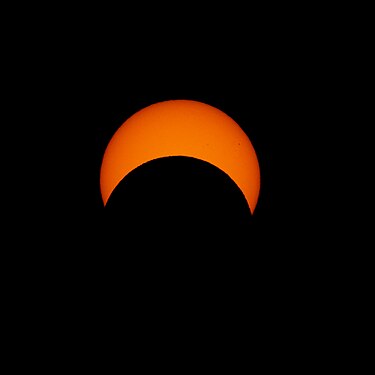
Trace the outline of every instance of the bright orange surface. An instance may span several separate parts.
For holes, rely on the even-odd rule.
[[[100,186],[104,205],[106,204],[112,192],[120,181],[130,172],[144,163],[161,157],[174,156],[182,156],[193,157],[210,163],[222,170],[234,181],[244,194],[252,213],[254,212],[258,199],[260,187],[260,173],[258,161],[255,151],[249,139],[245,133],[235,121],[217,108],[200,102],[188,100],[171,100],[153,104],[139,111],[126,120],[115,133],[109,143],[104,154],[100,174]]]

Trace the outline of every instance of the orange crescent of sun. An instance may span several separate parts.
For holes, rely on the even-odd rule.
[[[142,109],[131,116],[119,127],[109,142],[104,153],[100,173],[100,188],[103,201],[105,206],[114,189],[125,176],[134,169],[151,160],[169,156],[183,156],[196,158],[212,164],[228,175],[240,189],[245,197],[251,212],[254,213],[260,190],[260,169],[256,153],[250,140],[240,126],[230,117],[220,110],[210,105],[197,101],[180,99],[182,100],[169,100],[156,103]]]

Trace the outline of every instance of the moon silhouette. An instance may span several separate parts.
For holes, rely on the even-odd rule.
[[[172,156],[184,156],[199,159],[214,165],[228,175],[240,189],[245,197],[251,213],[253,214],[258,200],[260,189],[260,170],[257,156],[251,141],[243,130],[232,118],[222,111],[210,105],[197,101],[180,99],[164,101],[152,104],[140,110],[127,119],[116,131],[107,145],[103,157],[100,172],[100,189],[103,202],[105,206],[111,194],[123,178],[136,168],[147,162],[160,158]]]

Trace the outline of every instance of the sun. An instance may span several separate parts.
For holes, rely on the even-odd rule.
[[[134,169],[149,161],[168,156],[184,156],[191,157],[208,162],[221,170],[231,178],[243,193],[253,214],[258,201],[260,189],[260,171],[258,159],[254,148],[250,140],[239,124],[221,110],[208,104],[192,100],[179,99],[159,102],[150,105],[135,113],[124,122],[113,135],[106,148],[103,156],[100,173],[100,191],[105,206],[111,194],[120,181]]]

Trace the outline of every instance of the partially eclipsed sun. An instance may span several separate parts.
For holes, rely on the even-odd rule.
[[[260,190],[260,169],[256,153],[250,140],[240,126],[230,117],[219,109],[201,102],[189,100],[170,100],[153,104],[135,113],[122,124],[115,133],[108,144],[103,157],[100,174],[100,187],[103,201],[105,206],[113,191],[122,179],[134,169],[151,160],[171,156],[180,156],[191,157],[205,161],[217,167],[229,176],[241,190],[248,203],[251,213],[254,213]]]

